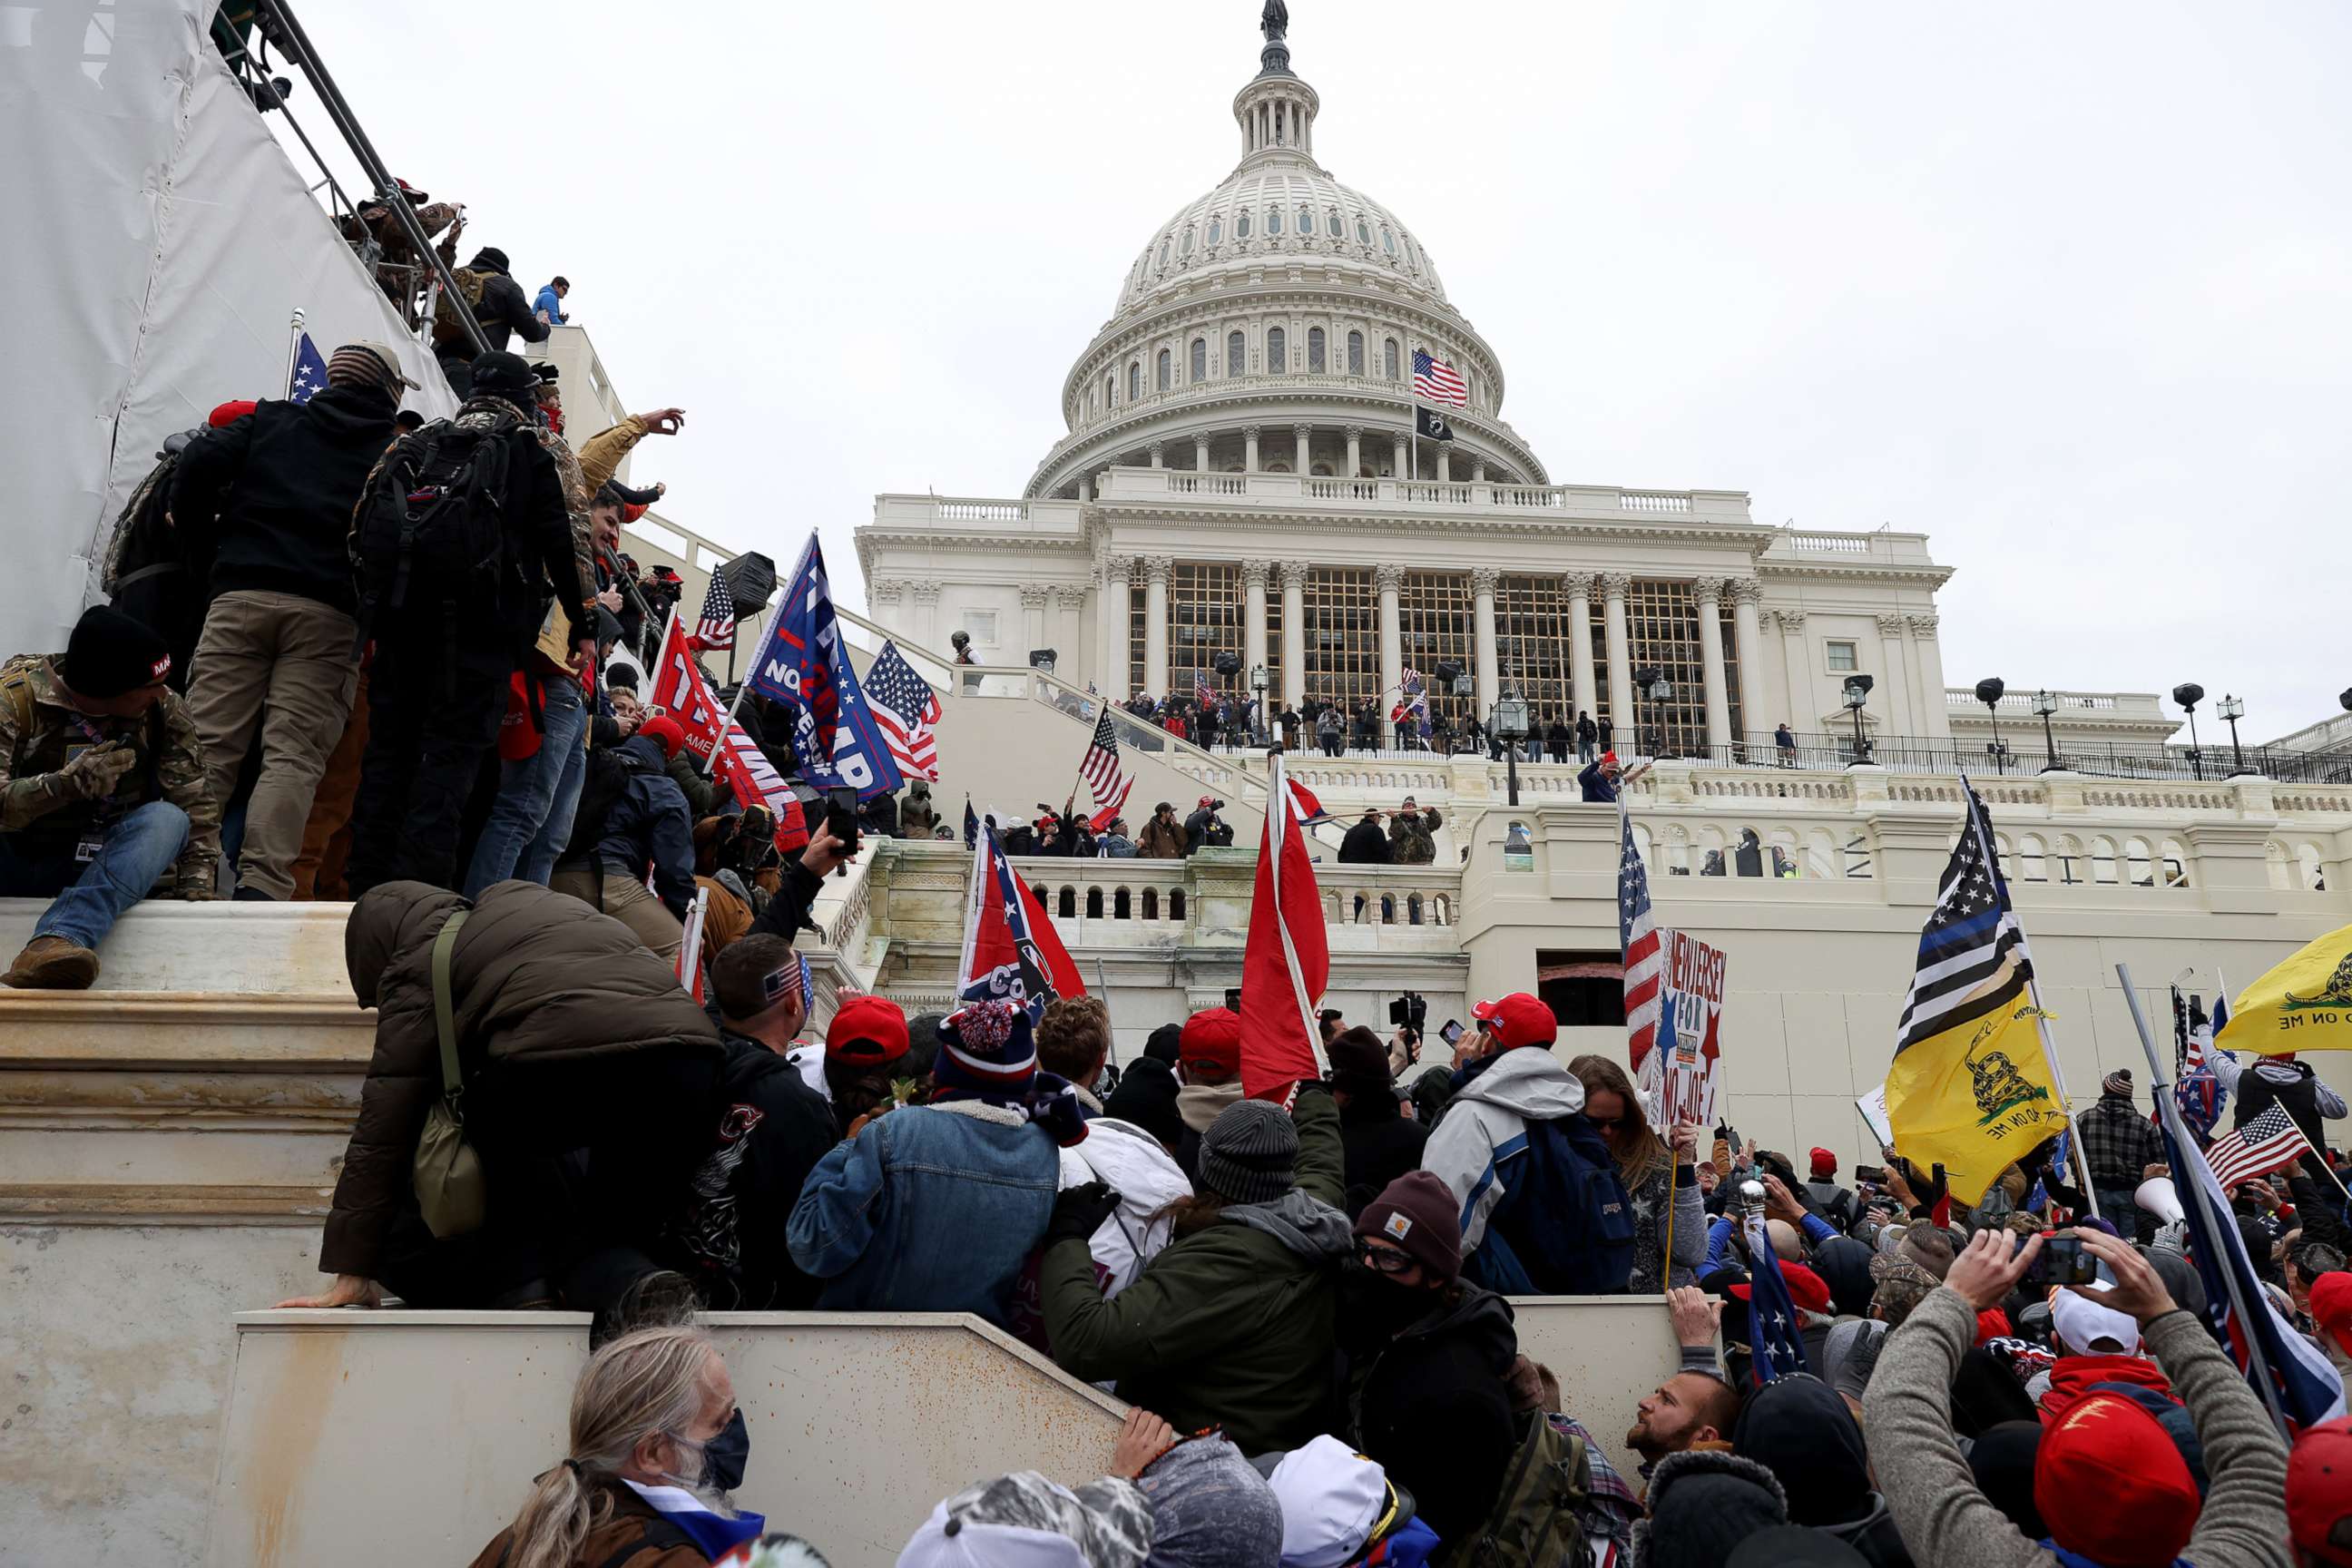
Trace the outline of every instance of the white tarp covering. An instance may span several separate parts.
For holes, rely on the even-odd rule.
[[[0,0],[0,454],[5,454],[5,499],[0,501],[0,654],[56,649],[88,599],[116,515],[168,434],[197,425],[221,401],[286,395],[292,312],[300,308],[320,353],[361,338],[393,344],[424,387],[407,404],[435,416],[455,407],[445,380],[373,283],[221,60],[206,32],[213,0]],[[304,128],[329,129],[315,113]]]

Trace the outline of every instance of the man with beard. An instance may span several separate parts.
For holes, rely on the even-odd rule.
[[[1722,1373],[1714,1349],[1719,1305],[1696,1288],[1670,1289],[1667,1300],[1683,1355],[1679,1370],[1637,1405],[1636,1420],[1626,1435],[1625,1446],[1642,1456],[1641,1474],[1646,1479],[1656,1464],[1667,1456],[1697,1447],[1729,1450],[1740,1407],[1739,1396]]]

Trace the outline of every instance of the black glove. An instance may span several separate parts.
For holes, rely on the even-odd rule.
[[[1057,1195],[1044,1237],[1044,1246],[1049,1249],[1063,1239],[1086,1242],[1116,1210],[1120,1200],[1118,1194],[1106,1184],[1098,1181],[1063,1190]]]

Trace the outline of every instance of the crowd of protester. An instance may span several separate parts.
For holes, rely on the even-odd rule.
[[[1296,707],[1286,701],[1267,711],[1274,699],[1218,691],[1203,683],[1191,695],[1173,693],[1160,697],[1139,693],[1119,704],[1128,714],[1207,750],[1249,750],[1278,742],[1290,750],[1331,757],[1417,751],[1439,756],[1484,755],[1503,762],[1509,742],[1466,707],[1457,715],[1421,696],[1382,706],[1370,697],[1351,707],[1328,696],[1310,696]],[[1524,761],[1590,764],[1614,744],[1612,721],[1580,710],[1571,721],[1565,712],[1531,712],[1528,733],[1515,744]]]

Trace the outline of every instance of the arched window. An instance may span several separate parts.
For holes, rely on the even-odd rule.
[[[1076,919],[1076,889],[1072,886],[1065,886],[1059,891],[1057,908],[1057,919]]]
[[[1113,919],[1123,921],[1132,919],[1131,891],[1122,885],[1115,889],[1113,902]]]
[[[1162,244],[1160,247],[1157,261],[1157,267],[1165,269],[1170,258],[1170,240],[1163,237]]]
[[[1283,219],[1281,210],[1277,207],[1269,207],[1266,212],[1266,224],[1267,231],[1270,236],[1278,236],[1282,231]]]
[[[1229,333],[1227,340],[1224,372],[1227,377],[1236,377],[1245,374],[1247,363],[1245,339],[1243,332],[1236,331]]]
[[[1335,207],[1327,211],[1327,231],[1330,237],[1337,238],[1343,237],[1344,232],[1340,216]]]
[[[1371,233],[1367,222],[1360,216],[1357,222],[1357,237],[1360,244],[1368,247],[1371,244]]]
[[[1347,374],[1360,376],[1364,374],[1364,342],[1362,332],[1350,330],[1347,342]]]
[[[1213,216],[1207,231],[1207,243],[1212,248],[1222,242],[1222,218],[1217,216]]]
[[[1393,383],[1400,378],[1400,353],[1398,342],[1393,338],[1384,340],[1383,360],[1385,379]]]
[[[1156,389],[1162,392],[1170,390],[1172,384],[1172,357],[1169,349],[1163,348],[1158,352],[1156,362]]]
[[[1237,214],[1236,224],[1236,238],[1241,239],[1249,238],[1252,231],[1252,217],[1245,210]]]
[[[1085,908],[1086,917],[1089,919],[1102,919],[1105,912],[1105,889],[1097,886],[1088,889]]]
[[[1181,921],[1184,918],[1186,910],[1186,899],[1183,889],[1171,889],[1168,900],[1168,918],[1172,921]]]
[[[1140,919],[1153,921],[1160,919],[1159,896],[1156,888],[1147,887],[1142,889]]]
[[[1396,252],[1396,247],[1392,233],[1387,225],[1382,225],[1381,230],[1381,242],[1385,251],[1392,257]]]
[[[1142,369],[1139,362],[1131,362],[1129,369],[1128,396],[1129,403],[1138,400],[1142,395]]]
[[[1311,208],[1302,203],[1297,209],[1297,231],[1302,237],[1311,237],[1315,231],[1315,224]]]
[[[1187,225],[1181,233],[1179,255],[1189,256],[1193,248],[1194,231],[1192,226]]]
[[[1284,328],[1276,327],[1268,329],[1265,341],[1266,367],[1268,374],[1284,374],[1286,370],[1286,340]]]
[[[1327,370],[1327,349],[1325,330],[1318,326],[1310,328],[1307,342],[1307,372],[1320,374]]]
[[[1196,338],[1192,342],[1190,356],[1190,381],[1197,383],[1207,379],[1207,351],[1205,338]]]

